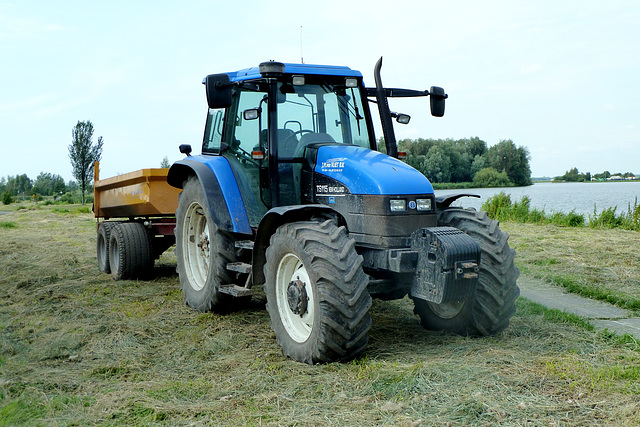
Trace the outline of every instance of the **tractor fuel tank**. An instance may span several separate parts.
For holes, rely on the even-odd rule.
[[[460,230],[452,227],[433,227],[416,230],[411,236],[411,250],[418,253],[416,268],[410,292],[413,297],[436,303],[465,300],[473,296],[477,284],[481,250],[479,244],[469,236]]]

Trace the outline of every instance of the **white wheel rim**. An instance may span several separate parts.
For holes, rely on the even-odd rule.
[[[185,268],[189,283],[194,290],[199,291],[204,288],[208,276],[210,261],[210,240],[207,220],[202,207],[194,201],[187,209],[183,225],[183,234],[182,241],[183,255]]]
[[[429,306],[434,313],[439,317],[443,319],[449,319],[453,318],[459,314],[464,306],[466,301],[453,301],[439,304],[428,302]]]
[[[307,271],[301,260],[294,254],[288,252],[280,261],[277,270],[275,287],[278,311],[283,325],[289,336],[296,342],[301,343],[307,340],[311,334],[314,322],[314,298],[312,284]],[[305,284],[306,293],[308,298],[307,309],[302,315],[294,313],[289,306],[287,294],[289,283],[298,280]]]

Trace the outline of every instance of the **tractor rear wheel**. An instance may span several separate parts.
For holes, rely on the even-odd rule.
[[[233,284],[234,278],[226,268],[227,264],[235,261],[235,249],[233,239],[217,227],[210,215],[207,202],[201,185],[196,177],[191,177],[183,184],[183,190],[179,196],[179,204],[176,210],[176,226],[175,230],[176,246],[177,269],[186,304],[195,309],[202,312],[211,311],[222,312],[229,311],[232,307],[233,299],[231,295],[221,293],[220,288],[225,285]]]
[[[264,290],[267,297],[267,307],[277,342],[282,348],[285,355],[297,361],[311,364],[352,359],[362,351],[367,343],[371,319],[368,311],[371,305],[371,298],[367,291],[368,277],[362,270],[363,258],[355,251],[355,241],[349,237],[344,227],[338,227],[331,219],[324,222],[308,221],[291,223],[280,226],[271,238],[269,246],[266,251],[265,278]]]
[[[414,298],[415,307],[414,312],[420,316],[422,325],[427,329],[448,331],[466,336],[491,335],[500,332],[506,328],[516,309],[515,302],[519,295],[519,289],[516,283],[519,271],[514,264],[515,251],[508,246],[508,235],[499,229],[498,222],[489,218],[486,212],[478,212],[473,209],[452,208],[438,212],[438,225],[455,227],[466,233],[480,244],[481,258],[478,283],[474,296],[468,300],[437,304]]]

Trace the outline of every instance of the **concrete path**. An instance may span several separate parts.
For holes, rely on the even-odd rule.
[[[598,329],[602,330],[607,329],[621,335],[626,333],[640,339],[640,318],[632,312],[609,304],[568,293],[558,287],[550,285],[541,280],[526,276],[521,274],[518,280],[521,296],[552,309],[556,309],[577,315],[585,318]]]

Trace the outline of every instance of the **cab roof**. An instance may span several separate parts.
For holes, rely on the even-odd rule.
[[[323,75],[330,76],[353,77],[362,77],[362,74],[358,71],[345,66],[318,65],[310,64],[299,64],[285,63],[285,74],[296,75]],[[259,70],[259,66],[248,68],[233,72],[224,73],[229,76],[231,82],[241,81],[261,78],[262,76]]]

